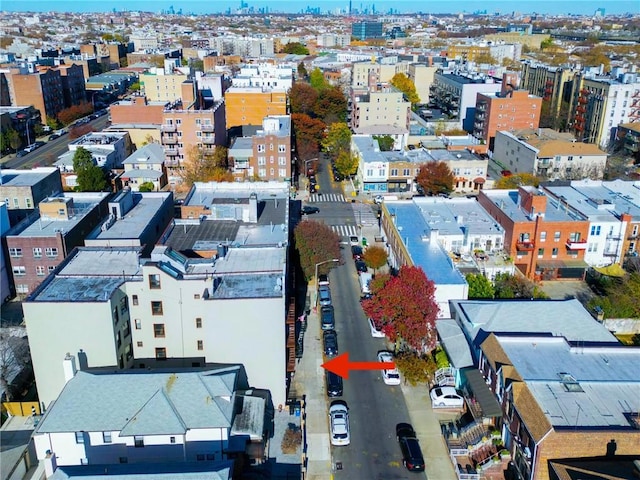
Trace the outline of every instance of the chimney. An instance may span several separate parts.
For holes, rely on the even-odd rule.
[[[65,384],[69,382],[73,378],[77,372],[75,357],[69,353],[67,353],[63,361],[63,367],[65,380]]]
[[[258,217],[257,196],[255,192],[250,194],[249,199],[249,222],[252,223],[257,223],[258,219]]]
[[[56,458],[56,454],[47,449],[45,460],[44,458],[45,477],[50,478],[54,473],[57,469],[57,463]]]

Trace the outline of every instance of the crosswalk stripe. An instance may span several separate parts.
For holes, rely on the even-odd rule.
[[[346,201],[344,195],[338,194],[328,193],[330,194],[312,194],[309,198],[309,202],[313,203],[326,202],[330,202],[341,203]]]
[[[351,225],[331,225],[331,229],[335,232],[342,237],[358,236],[358,227]]]

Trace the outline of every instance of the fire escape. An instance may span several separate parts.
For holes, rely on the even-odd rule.
[[[584,132],[586,124],[586,107],[589,101],[590,90],[586,89],[581,89],[578,99],[578,105],[576,108],[574,119],[574,128],[576,131],[581,133]]]

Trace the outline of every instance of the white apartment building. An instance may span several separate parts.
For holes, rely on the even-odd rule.
[[[252,64],[241,67],[240,72],[232,78],[232,86],[237,87],[260,87],[269,89],[276,88],[282,88],[288,91],[291,87],[293,83],[294,69],[290,66],[266,64]]]
[[[248,58],[270,57],[274,55],[275,51],[274,46],[274,38],[268,38],[236,37],[228,34],[221,36],[209,38],[209,47],[223,55],[236,55]]]
[[[351,106],[351,113],[350,120],[351,126],[355,133],[365,133],[361,129],[374,126],[388,126],[400,130],[389,132],[394,134],[401,133],[408,133],[411,106],[410,102],[406,101],[402,92],[390,85],[380,86],[373,84],[367,89],[352,89],[350,102]]]
[[[351,34],[341,34],[325,33],[317,35],[316,40],[318,47],[337,47],[341,48],[350,45],[351,38]]]
[[[73,158],[77,149],[81,147],[89,151],[98,166],[106,169],[121,168],[123,162],[131,152],[132,146],[128,132],[110,131],[104,132],[91,132],[75,140],[68,144],[69,151],[62,155],[60,155],[54,165],[64,173],[73,172]],[[67,186],[73,186],[70,181],[67,177]]]
[[[158,49],[160,45],[159,40],[157,35],[153,35],[148,33],[138,32],[139,33],[134,33],[129,37],[129,41],[133,43],[134,47],[134,51],[154,50]]]
[[[371,86],[372,79],[374,83],[389,83],[395,74],[400,73],[408,74],[409,68],[409,62],[405,61],[400,61],[396,55],[391,57],[384,57],[378,58],[370,57],[369,61],[353,63],[352,69],[351,84],[352,87],[362,87]]]
[[[549,129],[526,130],[512,132],[502,131],[497,132],[494,146],[493,157],[513,173],[528,173],[552,180],[567,180],[587,178],[594,179],[602,179],[608,157],[607,153],[594,144],[577,142],[573,139],[571,134],[560,134]]]

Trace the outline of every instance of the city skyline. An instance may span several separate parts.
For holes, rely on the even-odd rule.
[[[589,1],[567,0],[561,2],[553,1],[525,1],[516,3],[501,0],[493,1],[457,0],[447,2],[429,3],[418,3],[414,1],[397,1],[381,0],[379,1],[352,1],[352,10],[373,12],[374,7],[376,13],[384,14],[392,9],[399,14],[420,12],[424,13],[443,14],[472,13],[478,11],[485,11],[489,14],[533,13],[557,15],[565,14],[584,15],[593,15],[597,9],[604,8],[607,15],[623,14],[627,13],[640,14],[637,1]],[[171,0],[150,1],[146,0],[113,0],[109,2],[94,0],[68,0],[64,1],[40,0],[29,0],[19,1],[9,0],[2,6],[6,12],[75,12],[79,13],[120,11],[145,11],[159,14],[172,8],[185,14],[212,14],[229,12],[234,13],[240,8],[241,2],[226,0],[222,1],[198,0],[181,1]],[[273,1],[255,0],[243,3],[255,11],[266,11],[276,13],[299,13],[311,9],[319,9],[323,13],[349,10],[349,0],[325,0],[319,4],[311,0],[277,0]]]

